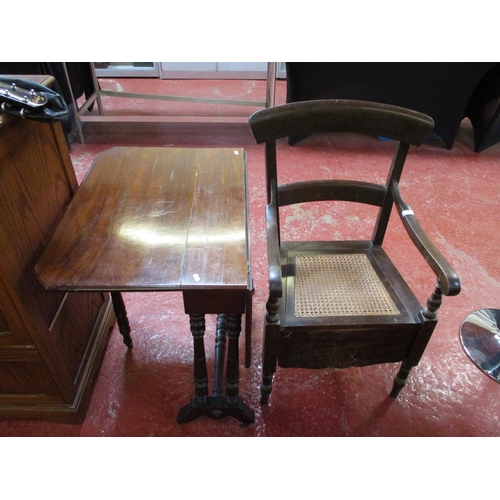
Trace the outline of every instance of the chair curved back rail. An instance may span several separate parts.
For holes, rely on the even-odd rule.
[[[346,201],[367,204],[381,207],[383,205],[387,191],[386,186],[361,181],[341,180],[323,180],[319,181],[306,181],[281,185],[278,188],[278,206],[282,207],[293,204],[320,201]]]
[[[285,137],[318,133],[325,133],[342,132],[381,136],[416,146],[420,146],[433,130],[434,124],[433,120],[427,115],[396,106],[379,103],[338,99],[332,100],[323,100],[305,101],[282,105],[261,110],[255,113],[250,117],[249,122],[255,139],[258,144]]]

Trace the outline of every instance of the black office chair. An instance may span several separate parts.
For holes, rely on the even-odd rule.
[[[338,100],[320,100],[288,104],[258,111],[250,117],[250,126],[257,143],[265,143],[268,204],[266,208],[269,273],[269,295],[265,320],[263,356],[263,382],[261,388],[261,403],[266,404],[272,389],[272,382],[276,367],[322,369],[328,367],[338,368],[397,362],[402,362],[390,395],[395,398],[403,387],[411,369],[418,364],[436,325],[442,295],[457,295],[461,290],[458,276],[423,231],[410,207],[403,201],[399,187],[399,181],[410,145],[420,146],[433,129],[433,121],[428,116],[398,107],[360,101]],[[386,185],[363,182],[330,179],[279,184],[276,141],[280,138],[332,132],[357,133],[388,138],[398,141]],[[367,241],[282,241],[281,236],[286,220],[280,217],[280,207],[294,204],[335,200],[368,204],[379,208],[372,239]],[[425,306],[421,305],[381,246],[394,204],[406,231],[437,277],[437,283]],[[289,176],[301,165],[280,165],[280,172],[286,169]]]

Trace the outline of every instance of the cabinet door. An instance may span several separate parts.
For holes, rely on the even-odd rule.
[[[107,298],[102,294],[75,294],[70,297],[62,292],[47,292],[38,281],[33,269],[78,186],[60,124],[44,124],[26,120],[14,119],[0,130],[0,269],[3,300],[1,305],[3,322],[8,325],[8,333],[0,336],[0,370],[11,374],[9,387],[3,389],[20,393],[29,391],[29,383],[33,383],[33,390],[46,395],[53,394],[55,384],[65,402],[73,401],[81,378],[89,343],[95,333],[95,325]],[[47,380],[48,372],[54,381],[40,388],[41,381]],[[31,381],[15,389],[15,381],[31,379]]]

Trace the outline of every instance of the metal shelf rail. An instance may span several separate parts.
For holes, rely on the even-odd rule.
[[[104,109],[101,98],[105,96],[128,98],[136,98],[171,101],[194,102],[209,104],[220,104],[272,107],[275,103],[276,79],[277,63],[270,61],[267,65],[266,94],[265,101],[249,101],[225,99],[199,98],[165,95],[121,92],[101,90],[96,74],[94,63],[90,63],[94,85],[94,93],[79,107],[72,94],[72,106],[75,118],[77,132],[80,142],[84,143],[83,129],[82,124],[88,122],[106,122],[110,123],[125,122],[148,122],[171,123],[186,123],[190,122],[205,123],[244,123],[248,122],[248,117],[195,116],[140,115],[106,115]],[[89,108],[97,102],[98,114],[89,114]],[[64,66],[67,80],[71,92],[71,86],[65,63]]]

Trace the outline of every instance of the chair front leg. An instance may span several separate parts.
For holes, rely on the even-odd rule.
[[[263,364],[263,378],[261,388],[261,404],[264,405],[268,404],[269,397],[272,391],[272,385],[274,374],[276,370],[279,340],[280,326],[278,313],[279,299],[274,299],[270,298],[266,304],[267,311],[264,328]]]
[[[437,323],[437,312],[442,303],[442,294],[439,283],[437,283],[435,289],[428,299],[422,315],[425,319],[410,353],[407,359],[404,360],[396,377],[390,395],[391,398],[396,399],[399,393],[404,386],[411,370],[415,366],[417,366],[431,337]]]
[[[398,373],[394,380],[393,386],[389,396],[393,399],[397,399],[399,393],[405,385],[410,372],[412,368],[412,366],[408,364],[408,360],[404,360],[402,364]]]

